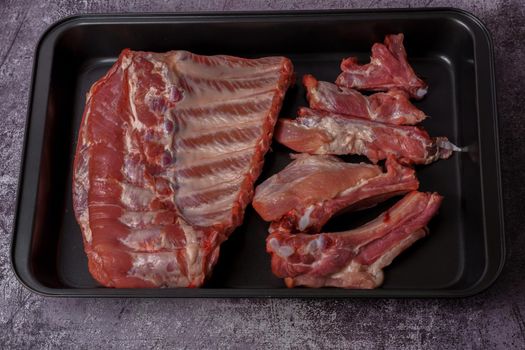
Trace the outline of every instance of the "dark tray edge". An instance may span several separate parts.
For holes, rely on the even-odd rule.
[[[504,226],[504,212],[502,196],[499,143],[493,42],[489,31],[480,19],[466,10],[449,7],[438,7],[440,8],[380,9],[283,11],[254,11],[175,13],[156,13],[92,14],[68,16],[50,25],[39,38],[34,52],[31,79],[31,88],[28,101],[18,186],[16,196],[16,210],[12,232],[10,255],[11,268],[19,282],[27,289],[39,295],[61,297],[153,297],[157,298],[174,297],[203,297],[208,298],[239,297],[316,298],[350,298],[354,297],[365,298],[445,298],[468,297],[481,293],[495,283],[504,267],[506,256],[506,240]],[[482,32],[490,54],[488,58],[490,81],[490,94],[492,105],[493,140],[492,138],[495,161],[491,168],[495,172],[497,205],[497,219],[501,238],[499,247],[493,249],[493,253],[499,253],[499,259],[487,268],[473,287],[457,291],[445,290],[393,290],[375,289],[373,295],[366,290],[323,289],[322,295],[315,289],[208,289],[204,288],[186,289],[79,289],[50,288],[41,284],[31,275],[28,266],[24,266],[15,258],[17,235],[21,218],[22,197],[25,178],[26,163],[30,126],[30,119],[35,92],[36,77],[38,70],[38,58],[42,46],[51,34],[60,30],[62,26],[83,19],[134,18],[155,19],[181,17],[193,18],[226,17],[242,16],[246,17],[316,15],[344,15],[360,13],[376,14],[381,13],[407,13],[425,12],[429,13],[448,12],[468,21]]]

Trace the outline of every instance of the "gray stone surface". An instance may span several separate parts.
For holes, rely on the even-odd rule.
[[[525,165],[525,126],[523,88],[525,77],[525,3],[516,0],[450,1],[292,1],[288,2],[276,0],[255,1],[225,0],[171,1],[123,0],[111,2],[62,0],[45,2],[0,0],[0,348],[69,348],[74,345],[80,348],[272,348],[401,348],[414,349],[525,348],[525,280],[522,276],[525,265],[524,217],[521,206],[525,193],[522,176]],[[15,207],[15,201],[33,53],[37,40],[46,28],[55,21],[69,15],[96,12],[112,12],[292,9],[327,9],[361,7],[416,7],[420,6],[452,6],[469,10],[483,20],[492,33],[495,45],[498,96],[506,229],[508,244],[508,259],[502,275],[492,288],[478,296],[465,299],[439,300],[307,300],[235,299],[213,300],[180,299],[148,300],[126,299],[66,299],[46,298],[31,293],[19,284],[10,269],[9,250]]]

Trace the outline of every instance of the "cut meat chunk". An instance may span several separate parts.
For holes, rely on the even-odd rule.
[[[267,237],[267,250],[272,256],[271,264],[273,273],[284,280],[288,287],[300,286],[317,287],[328,286],[346,288],[375,288],[382,284],[384,278],[382,269],[387,266],[402,252],[428,232],[426,225],[439,209],[443,197],[435,193],[424,193],[415,191],[408,194],[391,208],[374,220],[354,230],[336,233],[306,234],[291,234],[286,231],[274,231]]]
[[[312,75],[304,75],[303,82],[307,90],[307,97],[309,102],[310,108],[345,115],[386,123],[400,125],[413,125],[423,121],[426,117],[425,113],[414,106],[409,100],[409,96],[405,91],[397,89],[392,89],[385,93],[378,93],[368,96],[363,95],[359,91],[352,89],[338,86],[329,82],[317,81]]]
[[[337,85],[353,88],[360,90],[383,91],[395,88],[405,90],[412,97],[418,99],[422,98],[427,92],[427,84],[417,76],[407,60],[407,55],[403,44],[404,34],[398,34],[385,36],[384,44],[376,43],[372,46],[372,54],[370,63],[363,65],[359,65],[356,57],[351,57],[343,60],[341,64],[342,73],[338,77],[336,81]]]
[[[260,173],[285,92],[292,80],[293,68],[288,58],[274,57],[247,59],[228,56],[202,56],[183,51],[160,53],[138,52],[125,49],[107,74],[93,85],[88,95],[79,135],[74,167],[73,200],[76,217],[81,227],[90,272],[97,281],[108,287],[197,287],[203,283],[217,261],[220,243],[241,223],[246,205],[252,200],[254,182]]]
[[[378,166],[367,164],[358,164],[346,163],[333,156],[314,156],[306,154],[292,155],[295,160],[288,165],[285,169],[269,178],[256,188],[252,205],[262,218],[267,221],[275,220],[280,218],[292,209],[313,204],[337,197],[340,193],[382,173]]]
[[[402,166],[393,158],[389,158],[386,163],[387,173],[382,172],[379,166],[361,163],[360,164],[346,163],[334,156],[301,154],[295,156],[295,160],[282,171],[268,179],[256,188],[253,206],[265,221],[274,221],[271,226],[270,231],[281,230],[285,229],[291,232],[306,231],[318,232],[325,223],[335,214],[344,209],[348,211],[371,207],[391,197],[404,194],[417,189],[419,185],[418,181],[412,168]]]
[[[277,141],[298,152],[304,152],[312,154],[353,154],[366,156],[374,163],[391,155],[406,164],[428,164],[441,158],[445,159],[451,156],[452,151],[461,151],[444,137],[431,138],[424,130],[413,126],[395,126],[322,111],[317,111],[307,108],[301,108],[298,113],[299,117],[295,119],[279,119],[275,135]]]

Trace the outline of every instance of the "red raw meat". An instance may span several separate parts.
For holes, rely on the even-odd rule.
[[[425,113],[414,106],[409,100],[408,94],[402,90],[396,89],[392,89],[385,93],[378,93],[368,96],[363,95],[359,91],[352,89],[338,86],[328,82],[318,81],[311,75],[304,75],[303,82],[307,90],[307,97],[311,109],[320,110],[386,123],[400,125],[413,125],[423,121],[426,117]]]
[[[293,70],[290,60],[282,57],[247,59],[228,56],[202,56],[183,51],[163,53],[136,52],[126,49],[106,75],[94,84],[89,92],[79,135],[74,167],[73,200],[76,217],[81,227],[90,272],[97,281],[108,287],[196,287],[202,285],[218,258],[220,244],[241,223],[246,205],[252,198],[254,182],[259,175],[285,92],[291,81]]]
[[[382,284],[384,278],[382,269],[390,264],[399,254],[428,233],[426,226],[429,221],[437,212],[443,198],[435,193],[424,193],[415,191],[408,194],[391,208],[374,220],[354,230],[335,233],[307,234],[291,234],[287,231],[274,230],[267,238],[267,250],[272,256],[271,264],[273,273],[284,280],[289,288],[296,286],[320,287],[327,286],[346,288],[375,288]]]
[[[260,216],[267,221],[274,221],[269,231],[286,229],[291,232],[307,231],[318,232],[331,217],[342,210],[356,210],[371,207],[391,197],[404,194],[417,189],[419,185],[414,169],[400,165],[391,157],[386,162],[387,173],[383,172],[378,165],[347,163],[334,156],[301,154],[294,156],[295,160],[279,173],[271,177],[257,187],[252,205]]]
[[[338,77],[336,81],[337,85],[353,88],[360,90],[383,91],[395,88],[407,91],[411,97],[418,99],[422,98],[427,92],[427,84],[417,76],[407,60],[407,55],[403,44],[404,34],[398,34],[385,36],[384,44],[376,43],[372,46],[372,54],[370,63],[363,65],[359,65],[356,57],[351,57],[343,60],[341,64],[342,73]]]
[[[396,126],[345,116],[323,111],[317,111],[307,108],[301,108],[298,113],[299,117],[295,119],[279,119],[275,134],[277,141],[298,152],[304,152],[312,154],[353,154],[366,156],[374,163],[391,155],[406,164],[428,164],[441,158],[446,159],[455,151],[461,150],[450,143],[446,137],[430,138],[427,132],[417,127],[411,126]]]
[[[359,164],[345,163],[336,157],[327,155],[319,155],[300,154],[291,156],[295,159],[283,170],[267,179],[256,188],[252,206],[266,222],[278,219],[293,209],[303,205],[308,206],[334,198],[346,190],[353,188],[361,182],[374,178],[382,174],[381,169],[377,166],[369,164]]]

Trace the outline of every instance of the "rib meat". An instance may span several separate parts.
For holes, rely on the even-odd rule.
[[[407,164],[428,164],[441,158],[446,159],[455,151],[460,150],[448,141],[447,137],[430,138],[425,130],[412,126],[396,126],[345,116],[323,111],[317,111],[307,108],[301,108],[298,113],[299,117],[295,119],[279,119],[275,135],[277,141],[298,152],[304,152],[312,154],[353,154],[366,156],[374,163],[390,155],[396,158],[401,162]]]
[[[393,259],[428,232],[426,226],[429,221],[436,213],[443,198],[435,193],[424,193],[415,191],[408,194],[391,208],[374,220],[354,230],[335,233],[307,234],[291,234],[285,230],[278,230],[271,232],[267,239],[267,250],[272,256],[271,264],[273,273],[284,280],[288,287],[300,286],[317,287],[329,286],[345,288],[375,288],[383,283],[383,268],[389,265]]]
[[[307,96],[310,108],[345,115],[386,123],[400,125],[414,125],[424,120],[427,116],[409,101],[409,96],[405,91],[397,89],[392,89],[385,93],[380,92],[369,96],[365,96],[358,91],[353,89],[338,86],[329,82],[317,81],[312,75],[304,75],[303,82],[307,90]]]
[[[174,51],[162,54],[124,50],[109,72],[93,85],[88,95],[79,135],[74,167],[73,200],[76,217],[81,227],[90,272],[97,281],[108,287],[196,287],[202,284],[217,260],[220,244],[241,223],[245,207],[252,197],[254,182],[259,175],[286,89],[290,83],[293,69],[290,61],[282,57],[247,59],[228,56],[202,56],[183,51]]]
[[[270,231],[286,229],[291,232],[307,231],[318,232],[325,223],[335,214],[344,209],[353,210],[368,208],[396,195],[401,195],[418,188],[419,183],[412,168],[402,166],[393,158],[389,158],[386,163],[387,172],[383,172],[379,166],[361,163],[357,164],[344,162],[334,156],[301,154],[295,156],[295,160],[279,173],[271,177],[257,187],[252,205],[260,216],[267,221],[274,221],[271,226]]]
[[[341,64],[342,73],[338,77],[336,81],[337,85],[353,88],[360,90],[383,91],[395,88],[405,90],[412,97],[418,99],[422,98],[427,92],[427,84],[417,76],[407,60],[407,55],[403,44],[404,34],[398,34],[385,36],[384,44],[376,43],[372,46],[372,54],[370,63],[363,65],[359,65],[356,57],[351,57],[343,60]]]

